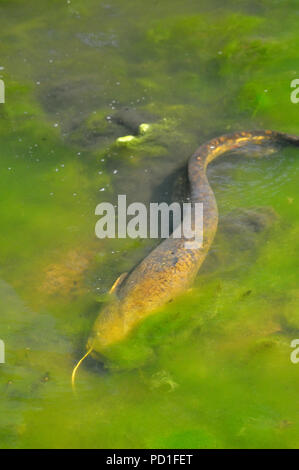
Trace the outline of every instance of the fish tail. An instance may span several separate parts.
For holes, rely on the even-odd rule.
[[[265,130],[263,131],[251,131],[237,132],[230,134],[226,134],[216,138],[212,139],[198,148],[189,161],[189,175],[192,179],[192,174],[197,180],[196,170],[201,169],[205,169],[209,163],[219,156],[230,151],[237,150],[249,144],[254,144],[259,145],[265,143],[279,143],[292,144],[298,147],[299,143],[299,136],[289,134],[270,130]]]

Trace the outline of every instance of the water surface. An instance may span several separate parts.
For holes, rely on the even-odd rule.
[[[298,2],[294,0],[227,1],[209,0],[146,2],[111,0],[62,1],[0,0],[1,29],[0,36],[0,76],[6,84],[6,104],[1,104],[0,213],[0,337],[6,343],[6,363],[0,366],[0,448],[237,448],[298,447],[299,431],[298,407],[299,367],[290,362],[290,341],[299,336],[298,289],[298,149],[282,148],[269,157],[252,159],[248,156],[228,156],[210,166],[209,177],[217,198],[221,219],[215,243],[192,289],[146,322],[123,344],[111,352],[104,366],[88,359],[78,374],[78,396],[74,398],[70,385],[71,370],[84,350],[85,342],[107,292],[118,275],[132,268],[155,244],[150,240],[96,240],[94,233],[96,204],[103,201],[115,202],[118,194],[127,194],[128,201],[152,202],[169,199],[174,175],[200,143],[222,133],[244,129],[269,128],[298,134],[298,105],[290,102],[291,80],[299,77],[298,50]],[[132,122],[152,122],[152,131],[126,146],[116,145],[116,138],[137,132]],[[112,116],[127,107],[133,115],[118,122]]]

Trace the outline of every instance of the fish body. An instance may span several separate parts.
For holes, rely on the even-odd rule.
[[[299,145],[299,137],[273,131],[254,131],[252,132],[238,132],[213,139],[199,147],[191,157],[188,163],[188,176],[190,185],[191,203],[203,203],[203,241],[201,247],[192,249],[186,247],[186,238],[168,238],[163,241],[144,258],[133,270],[118,282],[112,295],[111,300],[100,313],[95,322],[87,344],[87,349],[94,355],[103,354],[106,348],[124,339],[140,322],[189,288],[192,284],[197,273],[205,259],[216,234],[218,222],[218,212],[215,197],[206,175],[207,165],[216,158],[228,152],[237,151],[238,153],[248,145],[260,147],[265,144],[292,144]],[[202,228],[196,226],[194,216],[192,222],[193,232]]]

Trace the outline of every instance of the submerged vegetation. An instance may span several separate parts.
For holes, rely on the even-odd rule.
[[[102,364],[87,359],[78,376],[78,398],[72,395],[69,378],[74,364],[81,355],[92,325],[116,277],[129,270],[153,247],[150,240],[97,240],[94,235],[96,205],[102,201],[115,201],[117,194],[127,194],[130,201],[166,200],[172,192],[169,177],[182,167],[195,148],[206,139],[236,129],[270,128],[298,134],[298,106],[290,102],[290,82],[298,77],[298,6],[296,0],[262,1],[229,0],[224,8],[219,1],[165,1],[149,6],[144,2],[98,1],[44,2],[0,0],[0,14],[6,27],[0,31],[1,75],[6,87],[6,103],[0,105],[1,156],[0,161],[0,254],[0,338],[5,341],[6,364],[0,364],[0,447],[188,448],[229,447],[298,447],[299,421],[297,402],[299,367],[290,362],[290,342],[299,335],[298,290],[298,150],[291,148],[279,149],[275,155],[255,160],[230,155],[212,164],[208,176],[215,192],[221,217],[216,241],[192,289],[155,316],[146,320],[125,342],[109,350]],[[118,138],[133,135],[131,141],[123,142]]]

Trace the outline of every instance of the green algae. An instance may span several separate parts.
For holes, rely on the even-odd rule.
[[[1,77],[6,83],[6,104],[0,106],[1,159],[0,164],[1,201],[0,336],[6,343],[6,364],[0,364],[0,448],[106,448],[235,448],[298,447],[299,419],[297,407],[298,367],[290,362],[290,341],[298,336],[298,237],[297,204],[298,151],[289,147],[263,159],[228,157],[210,167],[209,177],[215,191],[221,217],[219,231],[212,250],[192,289],[138,327],[126,342],[108,350],[102,366],[88,359],[80,369],[77,382],[78,398],[72,396],[70,381],[72,367],[82,354],[89,332],[109,289],[119,274],[132,268],[154,244],[150,241],[94,239],[95,205],[125,190],[132,199],[150,201],[152,190],[189,157],[199,143],[212,136],[237,129],[269,127],[296,133],[298,107],[290,101],[290,81],[297,77],[298,30],[295,1],[262,2],[230,1],[223,8],[215,1],[185,4],[176,0],[144,10],[145,5],[98,2],[46,2],[42,5],[20,1],[0,1],[1,15],[7,26],[1,33]],[[124,106],[156,116],[148,132],[134,135],[134,140],[120,147],[115,139],[131,134],[123,126],[106,119]],[[261,212],[260,207],[272,207],[276,219],[258,233],[245,226],[239,231],[240,210]]]

